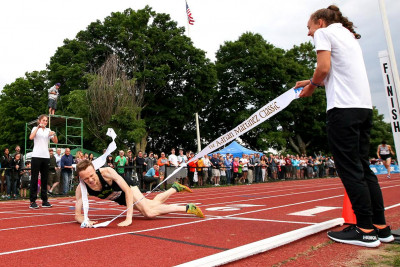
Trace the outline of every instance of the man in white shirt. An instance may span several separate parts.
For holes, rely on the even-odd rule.
[[[178,158],[175,153],[175,149],[173,148],[171,149],[171,153],[168,157],[169,165],[167,168],[167,175],[171,174],[179,165],[178,160]],[[172,179],[179,179],[179,177],[177,172],[175,175],[170,178],[171,180],[172,181],[173,181]]]
[[[58,91],[61,85],[60,83],[57,83],[49,89],[48,90],[48,101],[49,113],[50,115],[54,115],[57,105],[57,99],[59,95],[59,93]]]

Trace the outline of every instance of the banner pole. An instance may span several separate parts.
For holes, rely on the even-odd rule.
[[[397,95],[398,97],[400,94],[400,82],[398,70],[397,66],[396,61],[393,44],[390,29],[389,22],[387,16],[385,2],[385,0],[379,0],[380,8],[384,29],[387,45],[388,50],[388,54],[390,61],[391,64],[393,77]]]

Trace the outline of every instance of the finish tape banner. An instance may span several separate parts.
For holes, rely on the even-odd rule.
[[[234,140],[243,134],[247,132],[270,118],[278,113],[284,109],[295,99],[299,98],[299,95],[303,88],[292,88],[284,93],[261,108],[254,113],[246,120],[230,131],[220,137],[216,139],[208,145],[194,157],[188,163],[200,158],[205,155],[210,153],[224,145]]]
[[[106,135],[112,138],[112,141],[108,146],[104,154],[96,159],[92,163],[95,169],[96,170],[105,165],[107,156],[111,154],[112,152],[116,150],[117,146],[116,147],[115,139],[117,136],[115,132],[112,128],[108,128],[107,134]],[[81,179],[79,179],[80,181],[80,185],[82,196],[82,200],[84,215],[84,221],[80,224],[83,229],[89,225],[89,216],[88,218],[89,206],[88,195],[86,186],[85,182]]]
[[[227,143],[232,141],[267,120],[281,111],[287,107],[291,102],[299,97],[299,95],[303,88],[302,87],[298,88],[292,88],[287,91],[278,97],[268,103],[254,113],[246,120],[230,131],[216,139],[191,159],[187,163],[182,165],[176,169],[166,178],[152,190],[149,194],[155,190],[172,177],[184,167],[189,163],[194,161],[210,153],[219,148]],[[123,214],[129,209],[133,207],[128,207],[127,209],[117,216],[111,220],[98,224],[92,226],[96,228],[100,227],[104,227],[108,225]],[[146,197],[144,197],[135,202],[132,206],[133,206]],[[83,228],[86,225],[82,225]]]

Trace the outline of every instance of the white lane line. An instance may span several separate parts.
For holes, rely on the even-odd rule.
[[[400,203],[393,205],[385,208],[385,210],[386,210],[398,207],[400,206]]]
[[[284,187],[286,186],[274,187],[267,188],[260,186],[261,187],[250,186],[252,187],[238,186],[242,188],[238,188],[226,187],[232,190],[223,190],[226,188],[222,188],[223,192],[219,192],[215,193],[211,192],[207,192],[207,194],[198,194],[198,192],[194,191],[195,194],[190,195],[186,194],[173,195],[170,199],[172,199],[175,201],[181,199],[187,199],[187,196],[191,197],[202,198],[212,196],[211,200],[212,199],[226,198],[226,194],[228,193],[236,197],[240,197],[242,195],[250,195],[271,194],[281,192],[283,191],[286,192],[289,190],[296,190],[296,191],[300,190],[309,189],[324,188],[328,187],[328,190],[332,186],[338,186],[334,188],[343,188],[343,185],[340,183],[333,184],[329,184],[307,185],[301,186],[302,185],[290,186]]]
[[[284,197],[290,196],[297,195],[312,193],[320,192],[338,189],[338,188],[345,189],[342,187],[338,187],[336,188],[324,189],[318,190],[308,191],[296,193],[291,193],[278,195],[272,196],[262,197],[249,199],[245,199],[236,201],[232,201],[216,203],[201,205],[198,206],[202,207],[206,207],[211,206],[222,205],[226,204],[227,205],[231,203],[235,203],[240,202],[238,203],[256,200],[267,199],[271,198]],[[400,187],[400,185],[392,185],[394,186],[381,187],[381,189],[391,188],[396,187]],[[343,194],[335,196],[335,197],[339,196],[343,196]]]
[[[222,265],[257,254],[282,246],[303,238],[326,230],[344,223],[343,217],[309,226],[278,235],[265,239],[251,243],[228,250],[185,263],[177,266],[182,267],[192,267],[197,266],[201,267],[212,266],[218,266]]]
[[[247,214],[260,212],[270,210],[287,207],[304,204],[319,201],[331,199],[339,197],[343,197],[343,195],[338,195],[334,196],[317,199],[311,200],[294,203],[277,206],[273,207],[260,209],[251,211],[234,214],[228,215],[225,217],[230,217],[242,215]]]
[[[332,210],[338,209],[342,209],[342,207],[323,206],[316,206],[316,207],[300,211],[296,212],[290,213],[287,215],[300,216],[311,217],[315,217],[316,215],[317,214]]]
[[[4,231],[15,230],[22,229],[33,228],[46,226],[50,226],[63,224],[78,223],[75,220],[74,221],[70,221],[64,222],[53,223],[38,225],[23,226],[19,227],[8,228],[0,229],[0,231]],[[96,218],[99,219],[105,219],[103,220],[109,219],[114,217],[109,215],[108,216],[109,217]],[[103,216],[107,216],[108,215],[101,215]]]
[[[160,227],[129,232],[120,233],[109,235],[83,239],[61,243],[55,244],[29,248],[17,250],[2,252],[1,251],[0,256],[18,253],[49,248],[75,244],[80,243],[107,238],[137,233],[147,232],[165,229],[182,226],[187,225],[204,222],[208,221],[215,220],[214,218],[210,218],[208,219],[202,219],[200,220],[183,223],[172,225]]]
[[[186,223],[167,226],[157,228],[141,230],[139,231],[122,233],[104,236],[93,238],[62,243],[44,246],[12,251],[0,253],[0,256],[10,254],[28,251],[47,248],[60,246],[78,243],[94,240],[123,235],[125,234],[136,233],[165,229],[189,224],[203,222],[217,219],[221,219],[218,217],[213,217],[215,218],[210,218],[202,220]],[[315,200],[306,201],[279,206],[263,209],[235,214],[225,216],[224,220],[225,219],[235,216],[247,214],[257,212],[274,209],[302,204],[312,202],[329,199],[339,197],[344,195],[338,195],[336,196],[328,197]],[[395,208],[394,207],[400,206],[400,202],[399,204],[393,205],[385,209]],[[381,189],[387,188],[398,187],[399,185],[392,186],[384,187]],[[40,214],[36,216],[41,216]],[[267,220],[270,221],[272,220]]]
[[[345,195],[341,194],[339,195],[328,197],[317,199],[300,202],[278,206],[267,208],[260,209],[251,211],[234,214],[228,215],[225,217],[230,217],[247,214],[259,212],[269,210],[286,207],[302,204],[304,204],[318,201],[330,199],[344,196]],[[397,187],[399,187],[400,185],[396,185],[392,186],[382,187],[382,189]]]
[[[235,203],[239,203],[252,201],[266,199],[274,198],[291,196],[295,195],[299,195],[311,193],[321,192],[339,189],[341,187],[336,187],[338,188],[333,188],[317,190],[308,191],[296,193],[291,193],[278,195],[262,197],[252,198],[239,200],[235,201],[231,201],[216,203],[201,205],[201,207],[212,206],[228,204]],[[344,194],[340,195],[343,196],[343,195]]]
[[[37,215],[32,215],[24,216],[12,217],[4,218],[0,219],[1,220],[7,220],[18,219],[29,218],[36,217],[49,216],[46,214],[39,214]]]
[[[296,224],[300,224],[313,225],[318,223],[307,222],[291,221],[280,220],[262,219],[253,218],[243,217],[233,217],[221,216],[217,216],[207,215],[207,217],[213,217],[217,219],[234,220],[254,221],[265,222],[276,222],[283,223]]]
[[[225,198],[228,190],[230,195],[238,196],[247,194],[250,195],[269,194],[283,191],[294,190],[300,190],[309,188],[313,189],[334,186],[338,186],[335,188],[342,188],[343,190],[343,185],[339,179],[337,178],[335,182],[329,182],[332,180],[325,180],[321,181],[315,180],[304,180],[304,182],[317,182],[319,183],[306,184],[304,185],[298,184],[287,186],[276,183],[264,184],[253,185],[248,187],[244,185],[243,186],[225,187],[221,187],[219,192],[214,192],[210,190],[206,191],[208,189],[214,189],[212,188],[207,188],[195,189],[194,194],[190,195],[186,194],[176,194],[170,197],[170,201],[176,201],[183,198],[187,199],[188,196],[198,199],[203,199],[208,196],[212,196],[214,198],[206,198],[209,199],[214,199]],[[383,184],[388,184],[393,185],[394,180],[388,181],[380,181],[381,188]],[[219,198],[218,195],[223,195]],[[274,191],[267,191],[272,190]]]

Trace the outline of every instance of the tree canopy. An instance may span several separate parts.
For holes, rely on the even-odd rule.
[[[121,149],[132,148],[139,150],[167,151],[171,148],[181,147],[187,150],[195,150],[197,146],[194,114],[198,112],[200,116],[200,127],[203,146],[233,128],[246,119],[259,108],[294,86],[296,81],[311,78],[316,62],[316,55],[311,42],[299,44],[287,50],[274,46],[257,33],[245,32],[236,41],[227,41],[217,50],[215,63],[211,62],[202,50],[195,47],[191,39],[184,35],[184,27],[178,27],[168,14],[157,13],[148,6],[138,10],[127,9],[122,12],[113,12],[102,21],[97,20],[78,33],[74,39],[66,39],[51,58],[47,70],[33,71],[5,86],[0,96],[0,142],[2,147],[24,145],[24,123],[34,120],[41,114],[47,112],[47,88],[58,82],[62,83],[60,105],[57,114],[84,118],[84,147],[99,152],[105,147],[106,140],[101,138],[106,127],[114,127],[119,137],[118,145]],[[319,88],[312,97],[294,101],[286,109],[241,137],[246,144],[257,150],[272,148],[297,154],[312,154],[328,153],[325,129],[326,108],[325,91]],[[374,127],[371,133],[371,157],[375,154],[377,145],[384,139],[393,144],[390,126],[374,108]],[[116,58],[116,75],[106,75],[101,72],[109,58]]]
[[[181,146],[192,149],[196,148],[193,135],[187,133],[195,130],[194,119],[194,113],[200,110],[209,97],[214,94],[216,79],[214,65],[205,56],[205,52],[194,47],[190,39],[184,35],[184,28],[177,27],[177,23],[171,20],[169,15],[156,13],[148,6],[143,9],[136,11],[128,9],[123,12],[116,12],[105,18],[103,22],[97,21],[90,24],[86,30],[79,32],[74,40],[66,40],[64,46],[60,47],[52,58],[49,67],[49,76],[52,81],[64,80],[65,88],[62,92],[66,94],[74,90],[86,90],[89,86],[89,74],[100,67],[108,56],[114,54],[119,57],[122,67],[128,78],[135,81],[135,95],[138,108],[136,116],[138,121],[143,120],[146,131],[142,133],[141,139],[136,145],[137,150],[145,150],[148,140],[151,149],[164,149]],[[169,140],[168,145],[164,141]]]
[[[214,138],[233,128],[257,110],[293,86],[297,80],[302,80],[311,77],[316,60],[315,52],[311,43],[300,44],[287,51],[276,47],[264,40],[261,35],[252,33],[245,33],[236,41],[225,42],[218,51],[216,65],[218,80],[218,93],[212,100],[204,115],[210,122],[214,117],[218,122],[208,126],[211,133],[215,133]],[[308,146],[313,149],[309,152],[321,150],[326,151],[326,142],[322,141],[325,137],[325,101],[324,92],[321,90],[316,92],[312,98],[302,99],[293,102],[288,108],[240,138],[251,147],[265,150],[271,147],[280,150],[287,147],[292,151],[299,154],[305,154]]]
[[[4,87],[0,96],[0,142],[2,149],[9,147],[18,145],[23,146],[25,138],[25,123],[37,119],[40,114],[46,113],[47,95],[46,71],[35,71],[30,73],[26,73],[24,77],[18,78],[12,83]]]

